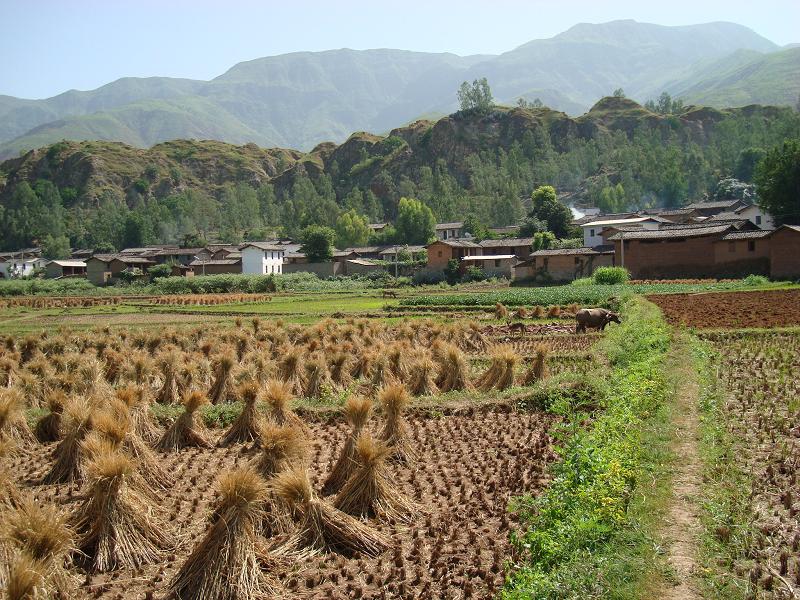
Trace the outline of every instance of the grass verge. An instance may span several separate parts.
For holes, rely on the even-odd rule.
[[[623,325],[610,329],[600,348],[610,363],[605,392],[595,416],[588,415],[582,407],[566,407],[561,461],[554,466],[552,484],[539,498],[521,497],[511,504],[520,517],[521,529],[512,536],[518,556],[501,597],[506,599],[555,598],[634,598],[647,596],[648,582],[653,571],[663,567],[659,548],[651,535],[656,527],[658,510],[668,496],[666,468],[669,458],[669,382],[664,368],[671,332],[657,308],[639,297],[625,301]]]

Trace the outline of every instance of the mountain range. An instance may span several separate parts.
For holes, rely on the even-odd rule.
[[[343,142],[354,130],[382,133],[423,116],[448,114],[457,107],[456,90],[461,82],[487,76],[497,102],[513,105],[519,98],[540,99],[548,106],[575,116],[586,111],[599,98],[621,87],[628,97],[641,101],[656,97],[664,90],[686,102],[721,107],[761,104],[794,105],[800,94],[800,46],[780,47],[741,25],[725,22],[669,27],[626,20],[599,24],[579,24],[552,38],[535,40],[502,54],[466,56],[383,49],[361,51],[346,49],[318,52],[299,52],[241,62],[211,81],[160,77],[120,79],[91,91],[69,91],[49,99],[31,100],[0,95],[0,159],[63,139],[120,141],[141,148],[172,139],[212,139],[237,144],[250,143],[308,150],[323,141]]]

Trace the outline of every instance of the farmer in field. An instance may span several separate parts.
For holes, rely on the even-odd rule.
[[[576,333],[586,332],[587,328],[603,330],[611,322],[619,323],[621,322],[618,314],[603,308],[593,308],[591,309],[582,309],[576,312],[575,318],[577,323],[576,328]]]

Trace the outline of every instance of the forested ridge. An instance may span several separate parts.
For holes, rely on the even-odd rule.
[[[383,136],[357,132],[341,145],[322,143],[308,153],[210,141],[179,140],[141,149],[114,142],[58,142],[0,164],[0,243],[5,250],[41,243],[55,247],[118,248],[152,243],[199,242],[214,239],[233,242],[279,233],[293,236],[310,223],[331,226],[356,216],[367,222],[394,221],[401,197],[416,198],[431,208],[437,221],[463,220],[468,214],[490,227],[516,223],[525,215],[525,201],[539,185],[553,185],[566,200],[598,204],[608,211],[659,206],[680,206],[713,192],[721,178],[734,177],[748,182],[755,159],[784,140],[800,137],[800,114],[788,108],[757,106],[722,110],[700,107],[679,107],[679,112],[650,110],[620,96],[600,100],[589,112],[576,119],[544,107],[493,108],[489,111],[461,111],[434,122],[419,121]]]

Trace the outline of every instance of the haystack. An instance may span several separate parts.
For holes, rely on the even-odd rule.
[[[356,443],[368,420],[372,409],[372,401],[366,398],[350,397],[346,402],[344,408],[346,419],[351,428],[343,446],[338,459],[325,482],[323,490],[325,494],[334,494],[342,488],[356,468]]]
[[[281,381],[286,383],[291,394],[300,396],[304,393],[306,385],[305,376],[305,372],[302,349],[295,346],[292,346],[282,353],[278,365],[278,375]]]
[[[296,530],[283,545],[286,549],[313,554],[320,552],[334,552],[350,555],[356,553],[361,553],[371,556],[377,556],[387,548],[390,542],[384,535],[357,519],[340,511],[314,495],[307,473],[301,470],[284,471],[275,478],[274,485],[277,492],[299,517],[299,523]]]
[[[197,417],[197,412],[200,407],[208,403],[206,396],[199,392],[191,392],[184,399],[184,411],[167,430],[155,446],[157,450],[168,452],[176,452],[185,447],[201,447],[208,448],[212,446],[205,427]]]
[[[97,455],[90,462],[87,468],[89,476],[88,489],[83,495],[71,521],[79,537],[78,547],[85,556],[90,570],[104,572],[120,568],[133,568],[159,560],[163,552],[173,544],[166,522],[153,512],[152,504],[132,482],[135,470],[131,459],[119,452],[110,451]]]
[[[251,382],[247,382],[239,385],[237,395],[242,398],[244,405],[243,409],[239,415],[218,443],[219,446],[229,446],[235,443],[245,443],[254,441],[259,438],[259,425],[261,418],[257,409],[258,388],[256,384]]]
[[[63,436],[53,453],[54,462],[50,470],[44,476],[42,482],[48,484],[65,483],[83,479],[84,473],[84,457],[81,446],[82,442],[92,429],[93,423],[92,413],[89,407],[83,400],[73,400],[64,407]]]
[[[409,463],[414,461],[416,457],[416,452],[411,442],[409,428],[403,413],[410,403],[411,399],[404,385],[400,384],[393,384],[382,389],[379,393],[378,398],[384,417],[384,426],[379,438],[391,449],[390,457],[395,461],[403,463]]]
[[[264,479],[269,479],[281,471],[305,465],[308,459],[308,443],[304,433],[299,427],[292,425],[276,425],[270,422],[260,422],[259,426],[260,452],[254,460],[252,466]]]
[[[532,385],[537,382],[541,381],[547,377],[547,356],[550,350],[543,344],[538,344],[535,348],[534,358],[529,369],[524,373],[520,381],[521,385]]]
[[[464,390],[470,388],[469,377],[469,368],[465,357],[461,350],[454,345],[450,344],[445,344],[441,350],[439,375],[436,381],[437,386],[441,392],[446,392]]]
[[[333,385],[327,365],[323,357],[318,354],[305,363],[305,384],[303,396],[307,398],[321,398],[326,392],[331,390]]]
[[[60,390],[51,390],[47,396],[47,404],[50,411],[38,420],[34,430],[34,434],[39,441],[43,443],[58,441],[61,437],[62,433],[62,422],[64,407],[67,401],[66,395]]]
[[[414,362],[411,371],[409,379],[409,390],[415,396],[420,396],[433,395],[439,392],[436,383],[437,364],[428,356],[423,356]]]
[[[158,363],[162,374],[163,380],[162,384],[155,398],[156,402],[163,404],[174,404],[178,402],[177,368],[177,359],[175,354],[171,352],[165,352],[159,359]]]
[[[172,600],[198,599],[209,600],[243,600],[272,597],[277,593],[277,582],[262,569],[271,562],[259,540],[258,530],[263,517],[262,504],[268,492],[266,484],[247,470],[237,470],[223,477],[220,483],[220,499],[219,514],[206,534],[197,545],[170,583],[166,598]]]
[[[351,354],[343,350],[340,350],[334,353],[330,361],[330,379],[335,385],[341,388],[346,388],[352,383],[351,366],[352,361]]]
[[[235,360],[233,356],[229,354],[225,354],[217,361],[214,371],[214,380],[211,388],[209,392],[209,398],[212,404],[217,404],[229,401],[229,389],[231,385],[231,372],[235,364]]]
[[[162,435],[161,429],[155,424],[150,414],[150,400],[148,399],[144,389],[140,386],[127,386],[116,391],[116,398],[127,406],[130,423],[132,432],[148,444],[154,444]]]
[[[397,487],[386,463],[390,450],[385,444],[375,442],[368,433],[362,433],[357,442],[356,469],[335,498],[333,505],[341,511],[357,517],[377,517],[401,521],[409,521],[418,511],[416,505]]]
[[[28,425],[25,415],[25,408],[24,397],[16,390],[13,389],[9,390],[0,390],[0,439],[6,438],[13,441],[18,444],[36,443],[36,438]]]
[[[490,353],[491,363],[487,370],[475,381],[475,387],[484,392],[494,389],[504,390],[513,385],[514,381],[514,370],[519,358],[512,348],[506,345],[502,345],[494,347]]]
[[[293,425],[299,427],[303,432],[308,433],[308,428],[301,418],[294,413],[290,405],[293,399],[293,396],[290,385],[280,381],[272,380],[266,383],[264,391],[264,399],[269,408],[268,417],[272,422],[278,425]]]

